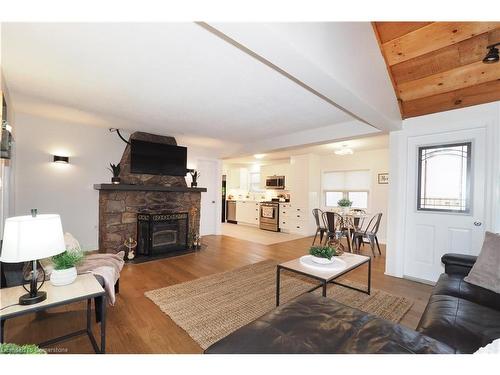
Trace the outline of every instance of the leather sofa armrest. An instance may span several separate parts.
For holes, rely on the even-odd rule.
[[[457,274],[466,276],[469,273],[477,258],[477,256],[466,255],[464,254],[447,253],[442,256],[441,260],[445,267],[446,274]]]

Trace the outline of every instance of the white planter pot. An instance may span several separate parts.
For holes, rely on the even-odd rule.
[[[351,208],[352,207],[342,207],[341,210],[343,214],[348,214],[350,212]]]
[[[51,272],[50,279],[51,284],[55,286],[61,286],[68,285],[72,283],[76,280],[77,275],[77,271],[75,267],[70,267],[72,268],[61,270],[55,270],[55,269]]]
[[[320,257],[312,256],[311,260],[316,263],[319,264],[332,264],[334,262],[334,258],[330,259]]]

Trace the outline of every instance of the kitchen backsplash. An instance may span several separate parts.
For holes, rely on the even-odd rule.
[[[274,198],[278,198],[282,194],[289,194],[289,192],[285,190],[268,190],[260,192],[248,192],[247,190],[239,189],[228,189],[226,197],[232,196],[236,200],[243,200],[264,201],[268,201]]]

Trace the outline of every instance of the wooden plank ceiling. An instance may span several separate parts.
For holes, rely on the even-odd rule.
[[[487,52],[486,46],[500,42],[500,22],[374,22],[373,26],[393,84],[403,118],[407,118],[459,108],[500,100],[500,63],[487,64],[481,63]]]

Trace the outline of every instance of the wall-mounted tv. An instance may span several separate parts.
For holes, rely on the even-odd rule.
[[[131,172],[138,174],[149,174],[175,176],[185,176],[187,172],[187,149],[186,147],[163,144],[137,140],[131,140]]]

